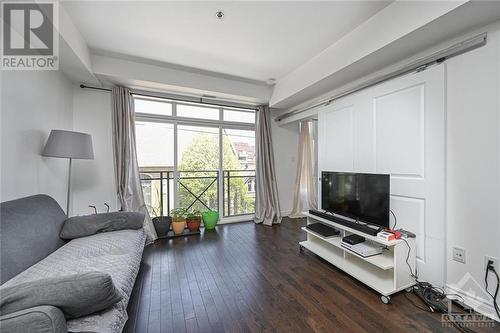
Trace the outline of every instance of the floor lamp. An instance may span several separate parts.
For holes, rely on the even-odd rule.
[[[84,133],[62,130],[52,130],[41,155],[49,157],[65,158],[69,158],[69,172],[68,176],[67,199],[66,215],[69,216],[71,182],[71,175],[72,159],[94,159],[94,156],[91,135]]]

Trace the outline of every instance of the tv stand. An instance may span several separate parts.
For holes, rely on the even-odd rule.
[[[336,223],[346,226],[364,233],[369,235],[376,236],[380,229],[381,228],[371,226],[366,224],[352,222],[330,214],[316,210],[309,210],[310,214],[318,216]]]
[[[320,222],[340,230],[340,235],[337,237],[325,238],[305,227],[301,228],[307,233],[307,240],[299,242],[300,250],[307,249],[350,275],[376,291],[381,295],[381,301],[386,304],[390,302],[390,295],[413,286],[415,282],[411,276],[409,268],[405,261],[409,249],[403,240],[386,241],[350,227],[353,223],[347,226],[305,211],[308,224]],[[385,247],[381,254],[365,258],[341,246],[341,238],[351,234],[357,234]],[[415,238],[408,238],[407,241],[411,249],[408,260],[409,264],[415,272],[416,253],[415,248]]]

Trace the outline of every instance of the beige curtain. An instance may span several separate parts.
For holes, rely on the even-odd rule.
[[[293,207],[292,211],[289,217],[296,218],[303,217],[302,212],[311,209],[317,209],[317,194],[314,168],[315,164],[314,141],[312,131],[313,121],[304,121],[300,123],[300,133],[298,151],[298,163],[295,184]]]
[[[135,134],[135,121],[134,102],[129,89],[121,87],[114,87],[112,93],[113,146],[117,189],[118,198],[120,202],[122,210],[129,211],[144,212],[146,216],[144,223],[144,227],[147,237],[147,243],[151,243],[158,238],[145,204],[140,179],[137,158]]]
[[[256,130],[256,190],[255,213],[255,222],[269,225],[281,223],[281,215],[279,203],[273,150],[270,123],[270,111],[268,106],[260,106],[257,113]]]

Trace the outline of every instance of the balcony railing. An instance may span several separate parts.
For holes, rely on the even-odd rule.
[[[224,189],[223,213],[225,217],[249,214],[254,214],[255,196],[255,170],[223,170],[223,191]]]
[[[179,171],[179,176],[177,182],[177,196],[178,206],[187,209],[197,209],[201,211],[210,210],[219,210],[219,172],[215,170]],[[236,216],[254,213],[255,195],[255,170],[222,170],[222,194],[223,202],[221,208],[224,217]],[[140,168],[140,178],[146,204],[152,216],[164,216],[170,214],[171,209],[175,207],[174,193],[175,179],[173,169],[164,168]]]

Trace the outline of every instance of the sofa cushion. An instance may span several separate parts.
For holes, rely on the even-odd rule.
[[[136,230],[142,228],[145,216],[143,213],[135,212],[113,212],[111,213],[107,213],[82,216],[77,216],[66,219],[60,233],[60,238],[68,240],[93,235],[98,233],[122,230],[131,229]]]
[[[121,332],[127,318],[127,305],[140,265],[145,239],[143,229],[137,230],[126,230],[102,233],[87,237],[75,239],[63,246],[40,262],[32,266],[12,279],[6,282],[4,286],[10,286],[25,282],[32,281],[42,278],[56,277],[93,271],[101,271],[110,275],[116,288],[123,298],[109,309],[98,312],[85,317],[69,320],[67,324],[70,332]]]
[[[0,317],[1,327],[1,332],[18,333],[68,333],[67,329],[66,320],[62,311],[56,307],[50,306],[39,306],[19,311]]]
[[[0,300],[0,313],[3,315],[37,306],[48,305],[54,306],[60,308],[64,313],[66,318],[78,318],[107,308],[111,306],[122,299],[122,297],[115,287],[109,274],[98,272],[85,272],[85,273],[54,277],[21,283],[17,285],[8,287],[0,287],[0,293],[2,296]]]

